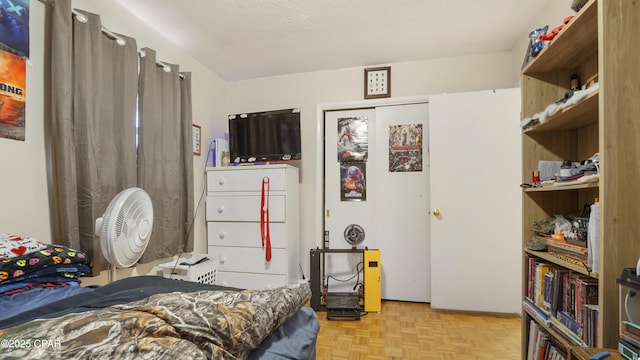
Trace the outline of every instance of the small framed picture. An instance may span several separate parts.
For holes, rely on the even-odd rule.
[[[193,154],[199,156],[201,155],[201,128],[199,125],[193,124],[192,127],[192,138]]]
[[[364,98],[368,99],[387,98],[391,96],[391,67],[387,66],[388,67],[370,68],[364,70]]]

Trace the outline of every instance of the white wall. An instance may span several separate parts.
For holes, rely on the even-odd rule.
[[[30,4],[30,57],[27,68],[26,102],[26,140],[22,141],[0,138],[0,232],[11,232],[32,236],[48,243],[56,243],[56,239],[51,239],[46,157],[45,139],[50,135],[45,132],[46,115],[44,102],[45,70],[45,6],[51,6],[32,0]],[[226,128],[226,119],[224,82],[215,74],[142,23],[114,1],[94,0],[72,1],[74,7],[92,12],[100,15],[104,26],[116,33],[121,33],[136,38],[139,48],[148,47],[155,49],[159,60],[179,64],[180,70],[192,72],[193,122],[202,126],[203,156],[194,156],[194,187],[196,196],[200,196],[208,144],[214,137],[222,135]],[[196,252],[206,252],[204,210],[202,205],[194,229]],[[105,283],[106,271],[103,276],[84,280],[84,284]],[[147,273],[153,267],[147,264],[134,273]],[[118,278],[132,273],[133,269],[119,271]]]
[[[308,276],[308,250],[323,245],[317,241],[322,231],[316,224],[316,220],[323,215],[317,210],[320,205],[316,203],[316,188],[322,185],[322,174],[316,172],[316,155],[318,128],[316,107],[320,104],[363,101],[364,67],[330,71],[324,71],[232,82],[227,83],[227,109],[230,114],[236,113],[260,111],[297,107],[301,109],[302,143],[300,202],[302,266]],[[510,88],[515,82],[510,70],[512,64],[510,51],[493,54],[390,64],[391,70],[392,97],[409,97],[413,96],[490,89]]]

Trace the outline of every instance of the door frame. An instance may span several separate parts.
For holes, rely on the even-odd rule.
[[[338,103],[326,103],[317,105],[316,126],[316,175],[323,174],[322,179],[316,186],[316,210],[315,223],[316,229],[315,242],[317,247],[322,248],[324,223],[324,189],[325,185],[324,172],[324,113],[328,111],[349,110],[353,110],[373,108],[380,106],[405,105],[419,103],[428,103],[429,97],[425,95],[419,96],[397,98],[390,98],[354,101]]]

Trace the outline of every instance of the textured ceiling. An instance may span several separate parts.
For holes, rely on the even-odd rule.
[[[508,51],[534,24],[535,19],[552,0],[272,0],[117,0],[120,4],[172,42],[226,80],[235,80],[313,71],[366,66],[435,58]]]

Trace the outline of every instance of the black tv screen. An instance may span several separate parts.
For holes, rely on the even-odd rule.
[[[229,115],[229,140],[230,162],[235,163],[244,163],[283,160],[301,160],[300,114],[298,109],[279,110],[244,114]]]

